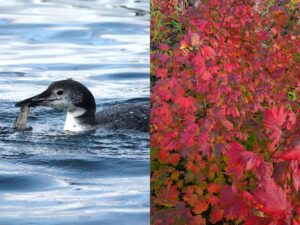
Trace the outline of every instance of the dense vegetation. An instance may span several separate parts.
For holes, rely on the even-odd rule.
[[[192,1],[176,0],[164,1],[152,0],[151,5],[152,20],[151,35],[151,213],[151,222],[156,225],[241,224],[300,224],[300,202],[299,198],[300,176],[299,164],[300,156],[300,70],[299,1],[215,0]]]

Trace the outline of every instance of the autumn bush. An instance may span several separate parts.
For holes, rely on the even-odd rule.
[[[300,176],[299,162],[300,158],[300,70],[299,1],[209,0],[195,1],[173,0],[167,1],[151,0],[151,199],[151,224],[160,225],[243,224],[251,225],[300,224],[300,202],[299,198]]]

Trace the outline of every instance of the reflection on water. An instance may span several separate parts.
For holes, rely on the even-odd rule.
[[[71,136],[62,132],[65,116],[63,112],[45,108],[32,109],[29,120],[33,130],[25,132],[14,132],[11,128],[18,111],[14,106],[15,102],[43,91],[52,81],[68,78],[73,78],[85,84],[94,94],[98,108],[108,107],[116,103],[125,101],[140,102],[148,101],[149,95],[149,0],[11,0],[1,1],[0,16],[0,194],[0,224],[9,225],[33,224],[50,225],[108,225],[112,224],[133,225],[149,224],[149,135],[145,133],[99,129],[95,133]]]

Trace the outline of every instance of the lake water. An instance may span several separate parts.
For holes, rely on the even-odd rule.
[[[11,128],[19,109],[14,107],[15,102],[40,93],[53,81],[68,78],[72,78],[85,84],[95,96],[98,109],[126,101],[149,101],[149,0],[143,0],[0,0],[1,5],[0,10],[0,225],[140,225],[149,224],[149,134],[131,131],[118,131],[99,129],[95,133],[82,135],[68,135],[62,132],[66,113],[42,107],[31,110],[29,121],[34,130],[23,132],[14,132]]]

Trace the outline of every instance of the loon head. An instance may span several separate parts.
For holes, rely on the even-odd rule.
[[[95,100],[91,92],[81,83],[71,79],[67,79],[53,82],[45,91],[37,95],[32,97],[16,103],[16,107],[21,107],[27,105],[28,107],[45,106],[50,107],[67,112],[67,116],[64,128],[64,130],[76,132],[81,131],[92,130],[95,123],[95,117],[96,105]]]

